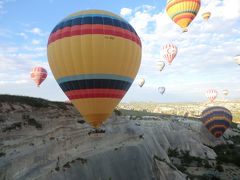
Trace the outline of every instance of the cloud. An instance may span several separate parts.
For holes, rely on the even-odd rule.
[[[32,42],[33,45],[39,45],[40,44],[40,40],[33,39]]]
[[[127,16],[131,15],[132,11],[132,9],[127,8],[123,8],[120,10],[120,14],[123,16]]]
[[[224,1],[218,0],[203,0],[202,2],[202,6],[200,12],[201,15],[204,11],[210,11],[212,15],[211,16],[215,18],[222,18],[226,20],[239,18],[240,14],[240,1],[238,0],[222,0]]]
[[[43,30],[37,27],[33,27],[35,28],[31,28],[30,30],[26,30],[26,32],[29,32],[35,35],[42,36],[47,36],[48,33],[43,31]]]
[[[4,7],[6,3],[10,2],[14,2],[16,0],[0,0],[0,15],[7,13],[7,12]]]
[[[209,88],[216,88],[220,91],[223,89],[230,89],[231,95],[229,96],[236,99],[240,95],[234,90],[240,88],[239,80],[240,74],[239,69],[233,61],[233,57],[240,52],[239,40],[240,34],[239,30],[240,22],[239,6],[235,7],[240,1],[236,0],[214,0],[208,1],[203,1],[203,6],[197,17],[189,26],[189,32],[182,34],[180,29],[168,16],[165,11],[155,11],[154,7],[142,6],[134,9],[131,14],[127,18],[141,38],[143,46],[142,49],[142,63],[137,78],[146,78],[145,89],[143,87],[140,92],[138,85],[134,85],[130,91],[135,93],[127,95],[124,100],[133,100],[135,96],[143,98],[147,97],[152,100],[158,95],[156,89],[159,86],[166,85],[166,93],[163,101],[174,101],[177,99],[194,100],[198,101],[204,99],[204,92]],[[158,72],[156,66],[158,60],[160,60],[161,46],[167,43],[173,43],[178,46],[178,53],[172,65],[167,65],[162,72]],[[203,21],[200,13],[206,10],[211,11],[213,15],[208,23]]]
[[[6,13],[6,11],[4,9],[4,5],[5,1],[4,0],[0,0],[0,15]]]
[[[27,37],[26,33],[20,32],[22,33],[19,33],[17,34],[25,39],[28,39],[28,35]]]

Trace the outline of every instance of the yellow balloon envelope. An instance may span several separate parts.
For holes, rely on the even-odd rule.
[[[201,1],[199,0],[167,0],[166,12],[171,19],[182,28],[183,28],[183,32],[187,32],[186,28],[188,27],[188,26],[196,16],[199,10],[201,5]]]
[[[207,21],[210,17],[211,16],[211,12],[206,12],[202,14],[203,19]]]
[[[138,72],[141,61],[141,40],[131,25],[121,17],[110,12],[99,10],[85,10],[73,14],[67,17],[57,24],[49,36],[48,45],[48,61],[54,76],[61,88],[74,105],[89,124],[96,128],[100,126],[109,116],[130,87]]]

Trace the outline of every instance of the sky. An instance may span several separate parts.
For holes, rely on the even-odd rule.
[[[219,91],[219,99],[223,98],[222,90],[228,89],[230,93],[227,98],[230,99],[240,99],[240,67],[234,62],[233,57],[240,53],[240,0],[202,0],[201,8],[197,16],[190,25],[188,33],[182,33],[181,28],[171,21],[165,12],[166,0],[124,0],[118,1],[100,0],[34,0],[0,0],[0,94],[5,94],[24,95],[44,98],[50,100],[63,101],[67,99],[55,80],[49,67],[47,57],[47,43],[49,35],[56,24],[62,19],[70,14],[81,10],[90,9],[98,9],[110,11],[121,16],[129,22],[134,28],[140,37],[142,42],[142,62],[136,79],[122,101],[124,102],[141,101],[170,102],[189,102],[206,101],[205,93],[207,89],[213,88]],[[160,60],[161,47],[167,43],[174,43],[178,48],[178,53],[171,66],[167,64],[162,72],[157,70],[157,61]],[[43,66],[48,72],[48,77],[42,84],[40,88],[36,87],[30,77],[30,72],[33,66]],[[201,13],[209,11],[213,14],[208,22],[202,20]],[[138,87],[137,80],[144,77],[146,82],[142,88]],[[164,96],[157,92],[159,86],[164,86],[166,89]]]

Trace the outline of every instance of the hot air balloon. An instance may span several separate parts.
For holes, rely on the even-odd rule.
[[[230,111],[224,107],[218,106],[212,106],[214,107],[209,107],[204,110],[201,115],[201,118],[202,122],[207,129],[212,134],[217,138],[221,137],[224,134],[225,130],[229,128],[230,124],[232,121],[232,115]]]
[[[162,46],[161,51],[162,49],[162,55],[165,60],[170,64],[171,64],[177,54],[178,49],[177,48],[174,44],[164,44],[166,45]]]
[[[34,80],[34,81],[38,88],[42,82],[46,79],[47,75],[47,71],[42,67],[34,67],[31,71],[30,76],[31,74],[31,79]]]
[[[210,19],[211,13],[212,12],[206,12],[202,14],[202,18],[206,21],[208,21],[209,17]]]
[[[160,71],[162,71],[165,66],[165,63],[162,61],[158,61],[157,64],[157,69]]]
[[[235,62],[239,65],[240,65],[240,55],[236,55],[234,58]]]
[[[165,91],[165,87],[159,87],[158,90],[158,92],[162,94],[163,95]]]
[[[206,96],[210,101],[211,102],[212,102],[216,99],[218,94],[217,90],[213,89],[208,89],[206,92],[205,96],[206,94]]]
[[[144,78],[140,78],[138,81],[138,84],[141,88],[145,83],[145,79]]]
[[[201,5],[201,1],[199,0],[167,0],[166,11],[169,17],[177,24],[182,28],[183,28],[183,32],[186,32],[186,30],[189,25],[193,20],[196,16],[199,10]]]
[[[119,16],[108,11],[96,10],[87,10],[77,12],[68,16],[55,26],[49,37],[47,50],[48,52],[48,60],[50,67],[57,82],[61,88],[74,105],[79,111],[86,121],[88,123],[95,128],[98,128],[111,114],[114,109],[129,89],[136,76],[140,66],[141,60],[141,41],[135,30],[129,23]]]
[[[222,91],[223,95],[227,96],[229,93],[229,91],[225,89],[225,90]]]

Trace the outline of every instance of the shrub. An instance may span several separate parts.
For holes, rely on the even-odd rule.
[[[169,147],[168,152],[168,156],[171,157],[179,157],[179,153],[177,148],[173,149],[170,149]]]
[[[121,116],[122,114],[122,112],[120,110],[114,109],[114,112],[116,116]]]
[[[0,152],[0,157],[7,155],[4,153],[4,152]]]
[[[41,124],[38,122],[33,118],[29,118],[28,120],[27,118],[27,123],[31,126],[35,126],[37,130],[38,128],[38,130],[42,129],[42,124]]]
[[[62,166],[65,168],[70,168],[71,166],[69,162],[68,162]]]
[[[239,168],[240,166],[240,147],[236,146],[233,144],[228,145],[228,144],[226,145],[220,145],[213,147],[213,149],[217,155],[217,157],[216,159],[219,164],[222,163],[232,163],[238,166]]]
[[[182,161],[181,162],[186,165],[189,165],[193,160],[194,159],[190,156],[189,151],[185,151],[181,150],[181,159]]]
[[[182,165],[175,165],[175,166],[179,171],[184,172],[187,170],[186,167],[185,167]]]
[[[7,127],[2,130],[4,132],[8,132],[12,130],[16,130],[18,128],[22,128],[22,123],[21,122],[18,122],[14,123]]]
[[[77,122],[81,124],[84,124],[86,122],[83,120],[78,120]]]
[[[240,135],[236,135],[238,136],[233,136],[229,138],[230,140],[234,142],[234,144],[240,144]]]
[[[223,172],[224,170],[224,168],[219,164],[217,164],[215,169],[220,172]]]
[[[213,167],[209,164],[208,160],[203,160],[204,166],[206,169],[212,168]]]
[[[2,122],[6,122],[5,121],[4,117],[0,115],[0,123]]]
[[[83,164],[87,163],[87,159],[81,158],[79,158],[75,159],[79,161]]]

